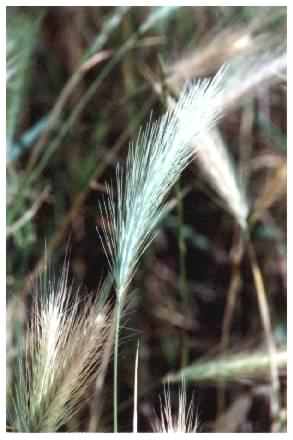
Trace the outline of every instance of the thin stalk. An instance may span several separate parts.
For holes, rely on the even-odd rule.
[[[227,350],[229,341],[229,334],[232,322],[234,312],[241,283],[241,274],[240,269],[238,264],[233,267],[233,271],[227,295],[227,301],[225,307],[223,323],[222,328],[222,336],[220,344],[221,349],[221,353],[225,354]],[[225,403],[225,383],[218,391],[218,406],[217,410],[219,415],[224,411]]]
[[[133,433],[137,433],[138,431],[138,372],[139,352],[139,340],[137,343],[136,357],[135,360],[135,366],[134,385],[134,395],[133,420]]]
[[[119,336],[120,320],[121,312],[123,304],[123,300],[121,297],[117,302],[116,306],[115,319],[115,328],[114,351],[114,377],[113,381],[114,381],[113,401],[114,423],[114,433],[118,433],[118,362],[119,340]],[[117,299],[119,297],[117,294]]]
[[[232,272],[230,282],[227,293],[227,298],[225,306],[222,327],[221,341],[220,344],[221,352],[224,356],[228,348],[230,330],[232,324],[233,316],[238,297],[239,292],[241,285],[241,271],[240,267],[242,259],[243,251],[243,242],[242,237],[237,225],[237,235],[234,239],[233,247],[232,252]],[[223,383],[223,387],[219,388],[218,399],[218,413],[219,415],[223,412],[225,404],[225,387]]]
[[[271,402],[271,409],[274,422],[276,421],[280,410],[279,394],[280,384],[279,386],[278,367],[276,357],[277,352],[273,336],[271,319],[270,316],[270,312],[262,274],[258,263],[254,247],[248,236],[247,244],[253,277],[256,290],[259,310],[263,325],[267,348],[270,360],[270,368],[272,389]]]

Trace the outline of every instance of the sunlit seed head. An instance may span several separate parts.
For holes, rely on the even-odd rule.
[[[163,397],[160,401],[160,414],[156,415],[152,425],[154,432],[171,433],[195,433],[197,430],[197,418],[194,412],[193,402],[187,403],[186,387],[184,381],[180,388],[177,409],[172,407],[170,391],[169,386],[165,388]]]
[[[89,302],[81,304],[79,300],[78,291],[68,284],[68,265],[66,265],[59,279],[55,280],[49,277],[48,281],[42,283],[42,290],[34,295],[33,316],[26,339],[26,357],[20,361],[19,370],[14,383],[11,424],[20,432],[54,432],[73,417],[80,409],[87,397],[90,387],[99,374],[104,354],[105,343],[108,337],[111,323],[111,318],[107,305],[98,301],[93,304]]]

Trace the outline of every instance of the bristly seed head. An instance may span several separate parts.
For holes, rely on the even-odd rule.
[[[115,281],[118,300],[123,296],[134,274],[139,259],[154,237],[155,233],[155,228],[168,209],[165,199],[169,191],[176,182],[182,172],[194,157],[196,153],[194,146],[201,137],[214,126],[222,114],[221,95],[225,78],[225,69],[223,67],[213,79],[206,79],[198,81],[186,87],[182,93],[175,107],[159,119],[155,120],[151,117],[145,129],[140,131],[136,141],[130,146],[125,169],[117,165],[115,189],[108,185],[108,200],[104,200],[100,206],[101,219],[103,234],[101,238]]]
[[[215,191],[219,194],[229,210],[241,227],[245,230],[247,227],[247,219],[249,212],[249,206],[243,186],[239,180],[232,160],[224,143],[219,133],[216,130],[212,130],[201,138],[201,144],[197,149],[197,161],[199,164],[201,170],[209,180],[210,184],[214,187]]]
[[[183,381],[179,394],[178,405],[177,412],[172,408],[170,391],[169,384],[164,391],[163,399],[160,399],[160,415],[156,415],[154,420],[152,426],[154,432],[171,433],[195,433],[197,430],[197,418],[194,413],[193,401],[187,406],[186,386]]]
[[[20,360],[12,394],[12,408],[10,416],[10,423],[17,432],[55,432],[75,415],[88,397],[89,388],[99,373],[104,352],[104,348],[109,332],[111,318],[107,304],[96,301],[93,305],[88,300],[82,305],[78,297],[78,291],[74,290],[72,285],[68,285],[68,265],[66,265],[59,279],[55,280],[49,277],[49,281],[44,281],[41,290],[35,293],[32,320],[26,337],[25,358]]]

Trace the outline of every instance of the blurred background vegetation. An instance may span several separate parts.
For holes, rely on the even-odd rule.
[[[7,7],[7,343],[8,383],[21,346],[25,326],[29,317],[33,288],[47,254],[54,269],[60,266],[69,247],[71,277],[90,291],[97,290],[108,269],[97,231],[100,225],[97,206],[105,187],[105,181],[113,178],[115,164],[126,157],[129,143],[152,110],[159,115],[164,111],[164,98],[160,92],[165,84],[175,92],[188,80],[213,74],[220,65],[240,55],[245,56],[258,48],[269,52],[272,41],[286,43],[286,9],[277,7]],[[280,369],[280,409],[277,420],[272,420],[269,401],[270,378],[268,366],[250,371],[245,366],[252,353],[267,353],[247,252],[239,247],[239,229],[219,198],[206,182],[195,163],[187,170],[171,195],[177,203],[160,228],[159,234],[142,261],[133,284],[135,292],[123,333],[119,366],[120,398],[119,418],[121,430],[131,431],[134,363],[137,338],[140,338],[139,387],[139,431],[150,431],[153,407],[159,408],[158,394],[162,391],[162,378],[189,365],[195,365],[187,384],[188,397],[193,397],[198,414],[200,431],[256,432],[286,429],[286,370]],[[220,129],[225,143],[245,179],[250,203],[263,208],[251,232],[252,238],[266,287],[274,340],[279,351],[286,350],[286,77],[282,75],[273,83],[265,82],[245,95],[221,123]],[[112,372],[110,367],[100,407],[88,402],[75,425],[77,430],[107,431],[112,429]],[[240,355],[245,369],[230,368],[234,357]],[[171,385],[171,395],[177,399],[177,385]]]

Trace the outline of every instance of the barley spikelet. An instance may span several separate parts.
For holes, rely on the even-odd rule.
[[[68,283],[68,266],[65,266],[59,280],[50,279],[43,282],[42,289],[35,298],[32,320],[26,339],[25,358],[19,362],[18,370],[14,387],[11,422],[17,432],[54,432],[73,417],[77,413],[87,397],[89,388],[97,376],[103,355],[103,349],[109,330],[110,317],[107,305],[97,303],[90,305],[89,301],[82,305],[78,297],[78,293]]]
[[[136,141],[130,146],[125,169],[117,165],[115,186],[108,186],[108,200],[104,200],[100,206],[103,234],[102,241],[115,281],[118,300],[123,296],[133,276],[138,261],[154,237],[155,228],[168,209],[165,199],[169,191],[178,179],[181,173],[195,156],[194,143],[215,125],[222,113],[221,94],[225,77],[225,69],[221,69],[213,79],[205,79],[194,83],[186,87],[182,93],[175,107],[159,119],[154,121],[152,116],[145,129],[141,130]]]

